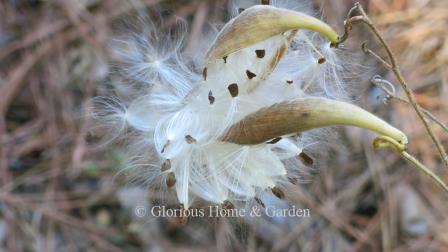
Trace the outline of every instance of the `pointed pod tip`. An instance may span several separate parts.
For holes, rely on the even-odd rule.
[[[291,101],[278,103],[260,110],[248,115],[230,127],[228,131],[222,138],[223,141],[246,145],[259,144],[275,138],[312,129],[340,125],[355,126],[373,131],[383,135],[386,141],[381,139],[377,141],[375,147],[379,148],[388,147],[389,142],[393,143],[398,149],[404,150],[408,142],[406,135],[401,131],[388,123],[367,111],[359,107],[349,103],[320,97],[308,97]]]
[[[374,149],[379,149],[390,148],[398,152],[400,152],[405,151],[407,146],[406,146],[408,142],[407,137],[403,134],[404,135],[400,138],[395,139],[387,136],[379,136],[374,139],[373,144]]]

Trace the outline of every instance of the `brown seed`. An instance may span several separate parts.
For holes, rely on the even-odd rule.
[[[228,56],[224,56],[223,59],[224,63],[227,63],[227,60]]]
[[[264,49],[262,50],[255,50],[256,56],[259,58],[263,58],[265,55],[265,50]]]
[[[179,208],[181,211],[179,216],[176,217],[178,217],[178,221],[180,225],[186,225],[188,222],[188,218],[189,220],[188,216],[187,211],[184,207],[182,203],[179,207]]]
[[[237,97],[239,92],[239,89],[237,84],[235,83],[233,83],[229,85],[228,88],[229,92],[232,97]]]
[[[204,81],[206,81],[207,75],[207,68],[206,66],[203,70],[202,74],[203,76]]]
[[[246,74],[249,79],[251,79],[257,76],[256,75],[256,74],[250,71],[251,70],[246,70]]]
[[[323,58],[319,58],[318,60],[318,64],[324,64],[326,61],[326,59],[322,57]]]
[[[289,84],[293,84],[293,80],[286,80],[286,83]]]
[[[161,171],[163,172],[167,170],[171,169],[171,161],[170,159],[166,159],[163,163],[161,167]]]
[[[292,184],[297,185],[298,183],[298,179],[294,177],[295,178],[291,177],[288,177],[289,182]]]
[[[176,182],[176,180],[175,173],[173,172],[171,172],[167,175],[166,180],[166,184],[169,188],[174,186]]]
[[[308,166],[312,166],[314,162],[312,158],[308,155],[302,151],[299,155],[298,155],[301,160],[304,164]]]
[[[280,189],[277,187],[273,187],[271,190],[274,195],[280,199],[283,199],[285,196],[284,192]]]
[[[213,95],[211,90],[210,90],[208,95],[208,99],[210,104],[213,104],[215,100],[215,97]]]
[[[161,153],[164,153],[165,150],[168,146],[170,142],[169,139],[163,147],[161,151]]]
[[[274,144],[278,142],[282,139],[282,137],[279,137],[275,138],[267,142],[267,144]]]
[[[238,11],[239,15],[240,14],[246,9],[242,8],[239,8]]]
[[[183,226],[187,224],[189,219],[187,215],[183,215],[185,216],[182,216],[178,218],[179,222],[180,225]]]
[[[254,197],[255,201],[259,204],[264,208],[265,208],[265,204],[261,201],[262,200],[257,197]]]
[[[197,140],[190,135],[187,135],[186,134],[185,139],[188,144],[192,144],[197,142]]]
[[[221,206],[222,208],[227,210],[234,209],[235,209],[235,206],[230,201],[226,200],[221,204]]]

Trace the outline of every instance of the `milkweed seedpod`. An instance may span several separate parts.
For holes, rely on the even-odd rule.
[[[332,43],[337,43],[339,39],[337,33],[333,31],[331,27],[319,19],[312,17],[302,13],[266,5],[254,6],[246,10],[226,24],[216,39],[208,53],[208,57],[212,59],[222,58],[236,51],[273,37],[288,31],[300,29],[305,29],[318,32],[326,36]]]
[[[257,200],[261,191],[270,190],[278,197],[282,198],[286,195],[277,185],[291,181],[287,174],[288,170],[306,165],[313,166],[313,160],[301,151],[304,145],[297,133],[311,129],[335,125],[349,125],[365,128],[389,137],[403,146],[407,144],[406,136],[399,130],[359,107],[336,99],[346,95],[342,61],[338,60],[337,48],[331,48],[329,43],[337,43],[339,38],[329,25],[315,18],[298,12],[266,5],[249,7],[227,23],[210,46],[200,70],[192,69],[181,53],[182,43],[161,33],[156,36],[130,39],[121,46],[120,53],[127,65],[127,78],[134,78],[148,86],[138,97],[125,106],[118,102],[107,103],[100,99],[100,103],[117,113],[99,113],[121,131],[130,125],[138,136],[136,156],[145,158],[147,181],[160,185],[159,177],[166,178],[165,187],[174,187],[179,201],[186,209],[190,207],[193,198],[198,197],[222,206]],[[287,160],[293,160],[298,164],[291,167],[287,166]],[[152,34],[158,32],[153,26]]]

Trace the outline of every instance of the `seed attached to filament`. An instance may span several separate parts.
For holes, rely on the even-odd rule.
[[[215,97],[213,95],[212,91],[210,90],[208,95],[208,99],[211,106],[215,101]]]
[[[221,205],[222,208],[227,210],[234,209],[235,209],[235,207],[229,200],[225,200]]]
[[[187,135],[186,134],[185,139],[188,144],[192,144],[197,142],[197,140],[190,135]]]
[[[318,60],[318,64],[324,64],[326,61],[326,59],[322,57],[323,58],[319,58]]]
[[[163,172],[168,170],[171,169],[171,161],[170,159],[166,159],[163,163],[161,167],[161,171]]]
[[[237,83],[233,83],[229,85],[228,88],[229,92],[232,97],[237,97],[239,92],[239,89]]]
[[[267,144],[274,144],[278,142],[282,139],[282,137],[279,137],[275,138],[267,142]]]
[[[174,174],[174,172],[170,172],[167,177],[166,180],[166,185],[170,188],[174,186],[176,182],[175,172]]]
[[[277,187],[273,187],[271,190],[274,195],[280,199],[283,199],[285,197],[285,193],[280,189]]]
[[[168,140],[163,147],[161,151],[161,153],[165,153],[164,152],[170,143],[170,141]]]
[[[203,70],[202,74],[203,76],[204,81],[206,81],[207,77],[207,68],[206,66]]]
[[[298,155],[301,160],[304,164],[308,166],[312,166],[314,162],[312,158],[308,155],[302,151],[299,155]]]
[[[264,208],[265,208],[265,205],[262,201],[262,200],[257,197],[254,197],[255,201],[259,204]]]
[[[265,54],[265,50],[255,50],[256,56],[259,58],[264,58]]]
[[[251,79],[257,76],[257,75],[249,70],[246,70],[246,74],[249,79]]]
[[[188,222],[189,217],[188,219],[187,208],[186,210],[183,204],[181,204],[180,207],[181,213],[179,217],[178,215],[178,220],[180,225],[186,225]]]
[[[294,177],[287,177],[289,182],[294,185],[297,185],[298,183],[298,179]]]

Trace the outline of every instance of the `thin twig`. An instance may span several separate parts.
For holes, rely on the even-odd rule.
[[[361,22],[367,25],[379,40],[381,44],[385,49],[389,59],[391,63],[388,63],[380,57],[375,57],[381,59],[380,60],[387,67],[393,72],[408,98],[409,102],[412,106],[416,112],[423,124],[427,132],[430,136],[440,155],[443,163],[446,168],[448,168],[448,157],[445,150],[439,140],[434,133],[429,124],[425,119],[423,109],[417,104],[415,96],[413,92],[409,87],[402,74],[398,64],[395,56],[390,47],[366,13],[363,8],[359,3],[355,3],[355,5],[349,12],[350,15],[356,9],[360,12],[361,16],[352,17],[346,20],[345,25],[345,34],[341,38],[340,44],[347,39],[348,33],[351,29],[352,23]],[[372,51],[368,50],[367,52],[375,56]]]
[[[448,192],[448,187],[442,179],[430,170],[423,164],[405,150],[402,145],[393,139],[389,137],[385,136],[380,136],[375,139],[373,144],[376,149],[379,149],[388,148],[393,150],[412,163],[420,170],[430,177],[437,184],[443,189],[447,192]]]
[[[367,42],[363,42],[361,45],[361,47],[364,53],[369,54],[373,56],[384,65],[387,69],[392,70],[392,66],[384,59],[380,56],[371,50],[367,47]]]
[[[385,83],[393,87],[393,85],[389,82],[388,81],[383,79],[378,76],[376,76],[371,80],[373,84],[374,84],[383,90],[387,95],[387,99],[390,100],[392,99],[408,105],[412,105],[409,101],[397,96],[391,91],[386,88],[382,85],[379,85],[379,83]],[[448,133],[448,126],[436,118],[432,113],[427,110],[423,108],[420,108],[425,115],[435,123],[437,124]]]
[[[402,156],[406,159],[413,163],[418,169],[425,173],[429,176],[435,181],[437,182],[437,184],[441,186],[444,190],[448,192],[448,186],[435,174],[424,165],[420,162],[414,157],[412,155],[405,151],[404,151],[399,154]]]

